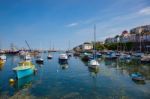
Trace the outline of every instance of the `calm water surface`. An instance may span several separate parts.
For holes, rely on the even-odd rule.
[[[15,80],[15,75],[13,71],[12,70],[13,67],[17,66],[18,62],[21,60],[19,56],[7,56],[7,60],[5,64],[2,66],[0,66],[0,99],[5,99],[10,98],[15,99],[16,97],[21,98],[26,97],[26,99],[30,99],[34,98],[39,99],[43,98],[54,99],[150,99],[150,66],[149,64],[145,65],[140,65],[137,60],[133,61],[127,61],[127,62],[115,60],[108,60],[102,59],[99,61],[100,65],[98,70],[92,70],[88,68],[87,63],[82,62],[79,57],[71,57],[68,61],[68,65],[63,65],[63,66],[58,63],[58,59],[59,53],[53,53],[54,58],[50,60],[47,59],[47,54],[46,52],[43,56],[45,60],[43,65],[39,65],[35,63],[35,59],[34,56],[32,60],[38,70],[36,74],[34,75],[29,76],[25,78],[17,80],[16,81],[14,85],[9,84],[9,80],[10,78],[14,78]],[[143,74],[144,75],[146,79],[145,83],[141,83],[132,81],[130,74],[134,72],[139,72]]]

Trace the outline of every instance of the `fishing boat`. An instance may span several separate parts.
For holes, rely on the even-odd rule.
[[[60,54],[59,57],[59,63],[65,63],[63,64],[67,63],[68,58],[67,54]]]
[[[52,59],[53,56],[50,54],[48,54],[47,59]]]
[[[96,41],[96,26],[94,24],[94,48],[93,46],[94,50],[94,56],[93,54],[94,58],[95,59],[90,60],[89,65],[90,68],[98,68],[96,67],[100,65],[99,64],[96,58],[96,49],[95,45]]]
[[[36,60],[36,63],[43,64],[44,63],[44,59],[40,56],[38,56]]]
[[[141,75],[143,74],[141,74],[137,72],[138,73],[133,73],[131,74],[132,80],[139,81],[144,81],[146,79]]]
[[[14,68],[13,67],[13,71],[15,71],[16,77],[19,79],[33,74],[35,69],[35,66],[29,61],[22,61],[24,62],[20,62],[19,64],[20,65]]]

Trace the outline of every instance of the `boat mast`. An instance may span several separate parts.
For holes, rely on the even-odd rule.
[[[68,51],[70,51],[70,41],[69,39],[68,46]]]
[[[49,49],[51,52],[51,42],[50,40],[50,45]]]
[[[139,31],[140,43],[140,53],[142,48],[141,47],[141,37],[142,29],[141,27]]]
[[[94,23],[94,41],[93,46],[94,44],[93,48],[94,46],[94,59],[96,59],[96,25]]]

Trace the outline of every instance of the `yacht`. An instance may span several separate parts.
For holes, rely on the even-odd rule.
[[[96,59],[96,51],[95,47],[96,37],[96,26],[94,24],[94,56],[92,60],[90,60],[89,65],[90,68],[98,68],[96,67],[100,65],[99,64],[97,60]]]
[[[60,54],[59,57],[59,63],[67,63],[68,57],[68,55],[66,54]]]
[[[52,59],[53,56],[50,54],[48,54],[47,59]]]
[[[43,64],[44,63],[44,59],[40,56],[38,56],[36,60],[36,63]]]

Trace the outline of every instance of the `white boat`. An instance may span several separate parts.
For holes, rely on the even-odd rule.
[[[47,58],[50,59],[52,59],[53,56],[50,54],[48,54]]]
[[[60,54],[59,57],[59,62],[60,64],[64,64],[69,63],[67,62],[68,58],[67,54]]]
[[[1,55],[0,58],[0,59],[5,60],[6,60],[6,56],[5,55]]]
[[[91,60],[90,62],[90,66],[98,66],[99,64],[100,63],[96,60]]]
[[[44,60],[41,56],[38,56],[36,60],[37,63],[43,64]]]
[[[150,54],[148,55],[146,55],[142,56],[141,61],[143,63],[150,63]]]
[[[94,59],[90,60],[89,65],[90,68],[97,68],[97,67],[99,64],[97,60],[96,59],[96,51],[95,47],[96,37],[96,28],[94,24]]]
[[[66,54],[60,54],[59,57],[60,60],[67,60],[68,59],[68,55]]]

